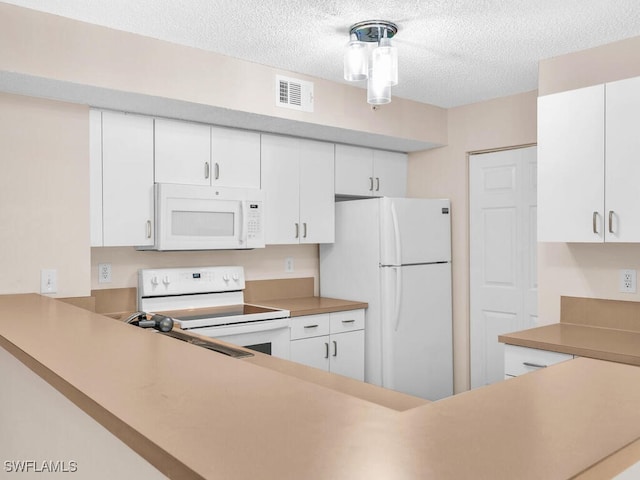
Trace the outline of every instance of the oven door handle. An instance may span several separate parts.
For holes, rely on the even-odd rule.
[[[191,332],[211,337],[224,339],[222,338],[226,336],[251,333],[263,332],[281,329],[285,328],[289,328],[289,318],[282,318],[284,319],[269,320],[235,324],[231,325],[217,326],[190,329]]]

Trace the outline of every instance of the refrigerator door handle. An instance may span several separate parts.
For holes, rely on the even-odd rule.
[[[400,321],[401,298],[402,288],[402,272],[400,267],[394,267],[396,275],[395,288],[395,294],[394,317],[395,317],[394,324],[394,329],[397,333],[399,327]]]
[[[401,265],[402,258],[401,251],[401,241],[397,215],[395,204],[391,201],[391,213],[394,231],[395,247],[395,254],[396,256],[394,264],[397,265]]]

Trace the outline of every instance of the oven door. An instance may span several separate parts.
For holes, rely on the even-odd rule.
[[[290,344],[289,319],[277,319],[222,326],[196,328],[189,330],[194,333],[222,340],[232,344],[288,360],[290,357]]]

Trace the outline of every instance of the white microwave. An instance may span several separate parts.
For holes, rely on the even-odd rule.
[[[207,250],[230,249],[249,249],[265,247],[264,232],[264,193],[256,189],[234,188],[223,188],[208,186],[173,184],[155,184],[155,228],[154,245],[137,247],[141,250]]]

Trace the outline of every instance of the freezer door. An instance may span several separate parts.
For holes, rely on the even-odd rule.
[[[381,265],[402,265],[422,263],[428,263],[451,260],[450,203],[448,199],[383,198],[381,205]]]
[[[382,267],[382,375],[382,385],[388,388],[434,401],[453,394],[452,310],[451,291],[451,264],[441,264],[394,267]]]

